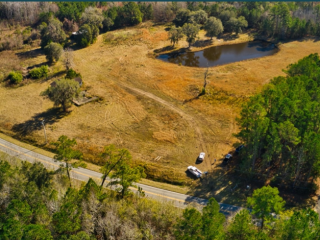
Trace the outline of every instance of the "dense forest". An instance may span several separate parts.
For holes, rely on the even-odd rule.
[[[262,176],[266,179],[271,178],[274,183],[288,185],[294,188],[298,186],[314,189],[313,180],[320,176],[320,152],[319,125],[320,117],[319,113],[320,103],[320,60],[318,54],[312,54],[289,66],[284,71],[288,76],[280,76],[272,79],[270,83],[264,86],[262,92],[252,97],[243,107],[239,121],[241,130],[238,136],[245,144],[245,146],[242,157],[242,163],[243,171],[254,176]]]
[[[0,7],[0,18],[1,22],[0,29],[10,28],[14,31],[0,38],[0,50],[13,49],[19,49],[25,44],[36,46],[40,43],[42,48],[46,47],[49,43],[54,42],[65,46],[72,32],[76,32],[75,40],[79,46],[85,47],[94,42],[100,32],[136,25],[144,21],[150,20],[157,24],[173,23],[178,29],[182,27],[180,32],[173,27],[170,38],[174,44],[185,34],[189,43],[193,43],[200,28],[206,29],[208,37],[218,36],[223,33],[233,33],[237,34],[243,31],[252,29],[256,35],[278,39],[295,39],[310,35],[319,36],[320,32],[319,18],[320,10],[318,3],[310,2],[221,2],[216,3],[202,2],[137,2],[122,2],[118,3],[110,2],[60,2],[56,3],[44,2],[1,2]]]
[[[212,197],[206,206],[200,211],[190,206],[184,210],[176,208],[170,202],[158,202],[145,197],[141,194],[130,194],[123,198],[116,192],[100,188],[95,181],[91,179],[86,183],[78,184],[74,187],[69,187],[69,180],[63,170],[49,171],[40,163],[32,164],[3,156],[0,165],[0,238],[6,240],[35,240],[66,239],[75,240],[106,239],[178,239],[182,240],[193,239],[232,239],[236,240],[245,239],[317,239],[320,228],[318,214],[310,209],[287,211],[284,208],[285,203],[276,188],[266,187],[255,190],[252,196],[247,201],[249,206],[252,210],[251,215],[248,210],[242,210],[231,219],[227,220],[223,214],[219,212],[220,206]],[[276,213],[278,217],[275,217],[269,213]]]

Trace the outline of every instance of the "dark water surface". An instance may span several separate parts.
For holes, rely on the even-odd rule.
[[[163,54],[158,56],[157,58],[164,61],[177,64],[181,63],[181,65],[195,67],[210,67],[230,63],[248,59],[257,58],[272,55],[278,51],[278,50],[274,44],[265,42],[257,41],[249,42],[229,45],[224,45],[212,47],[196,52],[186,52]]]

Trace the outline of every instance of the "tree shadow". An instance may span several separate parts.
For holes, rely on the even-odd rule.
[[[206,47],[212,45],[213,41],[214,40],[208,39],[210,40],[197,40],[193,45],[193,47]]]
[[[16,55],[20,58],[35,58],[41,55],[44,55],[44,51],[40,48],[36,48],[38,49],[35,49],[23,52],[16,53]]]
[[[69,114],[71,113],[67,112],[64,112],[59,109],[61,108],[52,108],[44,112],[35,114],[32,118],[32,119],[25,121],[25,122],[13,125],[12,130],[19,136],[23,136],[23,137],[28,135],[35,131],[42,130],[43,126],[41,122],[43,119],[46,125],[48,124],[51,125],[58,121]]]
[[[225,41],[229,41],[234,40],[238,38],[239,38],[239,36],[231,33],[227,33],[225,34],[224,34],[220,36],[219,35],[219,39],[223,39]]]
[[[159,49],[155,49],[154,52],[155,53],[160,53],[164,52],[171,51],[174,49],[175,49],[175,47],[171,45],[167,46],[164,47]]]
[[[43,78],[41,81],[41,83],[47,82],[48,81],[54,78],[61,77],[66,74],[66,70],[62,70],[60,71],[48,76],[47,78]]]

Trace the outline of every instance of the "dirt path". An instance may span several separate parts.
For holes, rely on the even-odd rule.
[[[140,95],[146,96],[147,97],[166,106],[173,111],[177,112],[180,115],[186,120],[195,131],[197,136],[200,151],[202,151],[206,153],[206,157],[203,163],[206,170],[211,170],[212,168],[211,162],[209,156],[203,136],[200,127],[199,129],[199,125],[195,119],[191,116],[187,114],[179,108],[168,102],[159,97],[158,97],[151,93],[143,91],[143,90],[125,85],[121,83],[117,84],[128,90],[130,90]]]

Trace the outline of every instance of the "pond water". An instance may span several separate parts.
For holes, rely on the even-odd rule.
[[[252,41],[243,43],[228,45],[224,45],[207,48],[201,51],[195,52],[175,52],[167,54],[158,55],[157,59],[172,63],[179,64],[186,66],[197,67],[210,67],[230,63],[253,58],[258,58],[275,54],[278,50],[274,44],[260,41]]]

